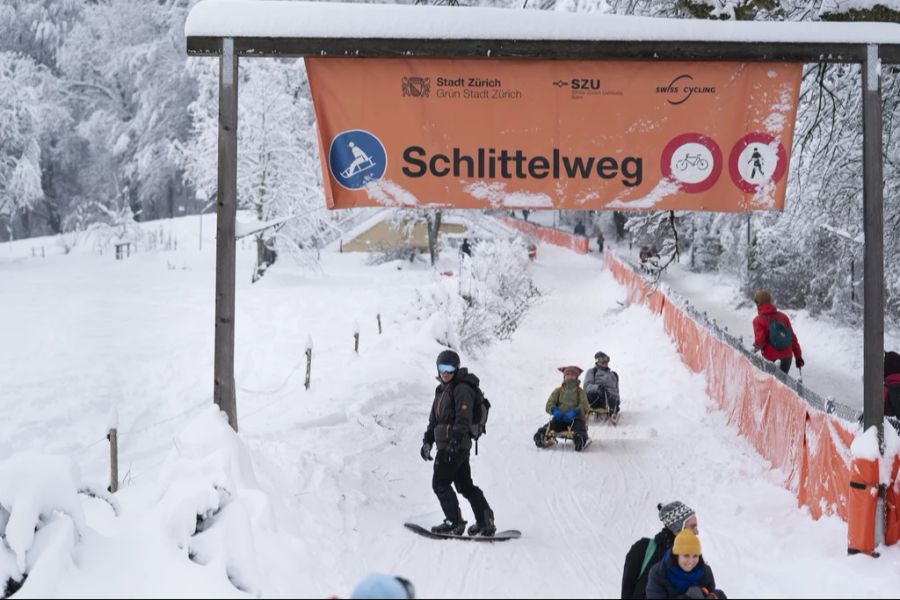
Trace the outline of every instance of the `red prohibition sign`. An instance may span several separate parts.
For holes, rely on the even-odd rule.
[[[714,140],[706,135],[698,133],[686,133],[675,137],[665,146],[661,158],[661,171],[664,177],[678,184],[681,190],[688,193],[696,193],[703,192],[711,188],[717,181],[723,169],[723,156],[720,148]],[[708,176],[701,181],[693,183],[681,181],[672,171],[672,158],[677,150],[688,143],[700,144],[708,149],[712,156],[712,167]]]
[[[785,173],[787,166],[787,154],[783,144],[770,134],[762,132],[755,132],[746,135],[737,142],[731,151],[729,158],[729,173],[735,185],[745,192],[754,193],[758,191],[762,185],[770,183],[777,183]],[[742,152],[751,144],[770,146],[777,141],[777,163],[771,176],[761,183],[756,183],[749,181],[742,176],[739,169],[739,163]]]

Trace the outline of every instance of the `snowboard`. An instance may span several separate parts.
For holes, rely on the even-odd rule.
[[[404,526],[414,532],[425,537],[432,539],[456,539],[472,541],[489,542],[496,542],[505,541],[521,537],[521,532],[517,530],[509,530],[499,531],[493,536],[477,536],[446,534],[432,532],[429,528],[426,528],[414,523],[406,522]]]

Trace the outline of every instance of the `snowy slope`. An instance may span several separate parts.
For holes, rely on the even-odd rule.
[[[402,529],[403,520],[438,523],[441,511],[430,489],[431,467],[417,456],[434,385],[434,357],[440,349],[431,334],[437,317],[420,314],[415,291],[436,284],[440,276],[423,264],[364,265],[364,255],[323,253],[321,272],[312,273],[279,264],[254,286],[249,285],[251,246],[239,252],[236,371],[241,437],[232,439],[211,420],[213,305],[213,244],[196,249],[197,221],[188,218],[171,224],[181,242],[177,251],[139,254],[123,262],[85,252],[36,260],[0,247],[0,378],[1,382],[0,461],[19,451],[63,454],[80,467],[82,485],[105,488],[107,451],[103,438],[110,408],[119,409],[123,486],[118,518],[104,502],[83,496],[87,533],[74,547],[71,565],[63,562],[25,595],[88,596],[240,596],[229,577],[266,596],[322,597],[349,594],[355,582],[373,569],[401,574],[414,581],[421,597],[618,597],[623,557],[636,538],[657,531],[656,503],[680,498],[698,511],[705,557],[714,568],[719,586],[733,597],[892,597],[900,586],[900,551],[889,547],[880,560],[845,556],[846,525],[834,517],[813,522],[749,445],[724,426],[721,414],[708,412],[703,378],[684,367],[659,320],[642,307],[622,307],[625,293],[594,258],[543,245],[532,268],[542,297],[513,337],[463,361],[481,377],[493,407],[488,431],[473,462],[474,476],[496,511],[498,526],[522,529],[523,539],[496,545],[430,541]],[[572,362],[588,368],[594,351],[603,349],[621,376],[624,416],[618,428],[591,424],[594,443],[581,455],[564,446],[540,452],[530,437],[545,420],[543,404],[560,377],[555,367]],[[225,538],[207,541],[185,538],[184,520],[198,507],[225,501],[187,494],[205,480],[220,481],[238,515],[210,531]],[[303,350],[313,339],[313,387],[303,390]],[[205,566],[189,560],[187,547],[213,553]],[[455,255],[446,252],[436,271],[455,269]],[[359,356],[351,349],[357,325],[361,334]],[[377,335],[375,313],[382,314],[384,334]],[[204,232],[213,232],[212,218],[206,217]]]

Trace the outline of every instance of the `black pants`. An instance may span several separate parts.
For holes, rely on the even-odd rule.
[[[491,509],[481,489],[474,485],[471,474],[469,450],[458,452],[453,462],[447,461],[447,450],[439,450],[435,456],[432,486],[433,490],[439,500],[446,519],[454,523],[461,520],[461,513],[457,496],[451,487],[451,482],[456,488],[457,492],[467,499],[479,524],[484,524],[485,511]]]
[[[577,450],[580,450],[588,440],[588,434],[586,425],[583,420],[577,419],[573,422],[561,421],[553,419],[550,423],[539,428],[535,434],[534,438],[536,443],[544,438],[549,430],[555,432],[568,430],[570,423],[575,435],[573,439]]]
[[[790,356],[784,359],[780,359],[780,363],[779,366],[782,371],[787,374],[791,367],[793,358],[794,357]]]
[[[607,408],[610,413],[617,413],[619,410],[619,401],[608,398],[606,394],[598,392],[588,392],[587,396],[590,406],[595,409],[600,408]]]

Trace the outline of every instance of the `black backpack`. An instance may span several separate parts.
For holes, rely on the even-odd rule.
[[[480,437],[486,433],[486,426],[491,406],[480,387],[480,382],[478,377],[471,373],[466,373],[458,382],[466,385],[472,389],[474,393],[473,416],[472,424],[470,428],[470,437],[476,441],[476,456],[477,454],[477,442]]]
[[[769,342],[775,349],[782,350],[790,348],[793,342],[793,336],[789,328],[777,318],[777,313],[769,321],[769,332],[768,336]]]

